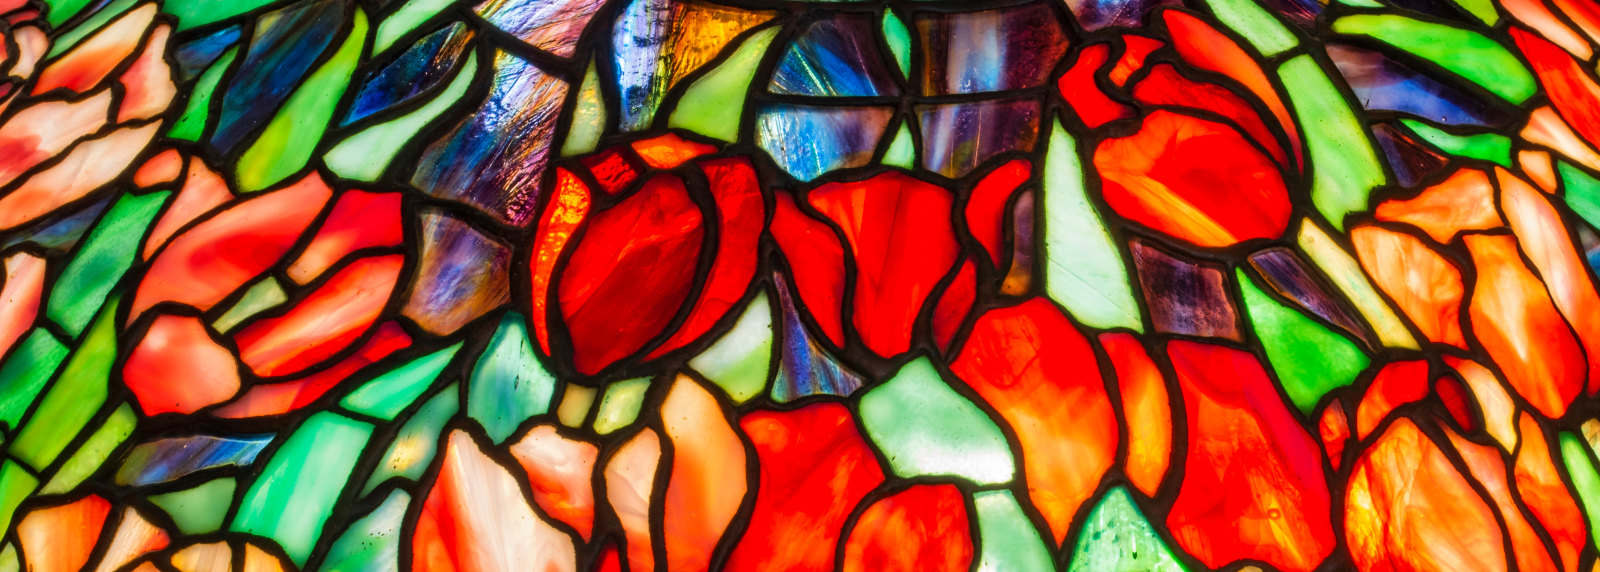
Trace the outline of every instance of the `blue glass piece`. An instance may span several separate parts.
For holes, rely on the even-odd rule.
[[[780,402],[789,402],[811,395],[825,395],[848,396],[864,385],[863,378],[839,363],[814,340],[801,320],[788,290],[788,285],[781,274],[773,273],[781,310],[781,344],[778,369],[771,392],[772,398]]]
[[[1250,263],[1271,289],[1300,307],[1360,338],[1371,347],[1378,347],[1376,341],[1353,312],[1340,304],[1324,283],[1314,276],[1307,263],[1291,250],[1283,247],[1271,247],[1249,256]]]
[[[299,3],[264,14],[257,20],[255,32],[239,71],[227,88],[222,104],[216,129],[209,141],[212,147],[222,154],[229,153],[275,114],[280,105],[307,74],[318,58],[337,36],[342,25],[345,0],[319,0]]]
[[[249,465],[273,439],[273,434],[245,435],[202,435],[168,438],[142,443],[132,448],[125,457],[115,476],[116,483],[120,485],[143,486],[172,481],[195,472],[228,465],[239,466]]]
[[[372,74],[358,92],[341,124],[347,125],[380,111],[410,100],[418,95],[435,87],[450,74],[468,48],[472,33],[465,24],[458,22],[423,37],[388,65]]]
[[[613,34],[614,50],[613,62],[620,103],[619,108],[620,124],[623,131],[636,131],[649,126],[670,78],[665,76],[660,60],[664,58],[663,49],[671,35],[674,1],[670,0],[633,0],[616,21]]]
[[[235,44],[240,37],[242,28],[236,25],[215,32],[209,35],[184,43],[173,52],[182,79],[189,80],[201,73],[208,67],[229,47]]]
[[[1326,46],[1328,54],[1365,109],[1400,112],[1438,123],[1453,125],[1489,126],[1502,125],[1512,119],[1509,112],[1493,105],[1485,98],[1475,97],[1416,71],[1378,52],[1335,44]]]
[[[1009,99],[950,104],[916,106],[922,132],[922,162],[924,168],[951,177],[963,176],[990,158],[1009,151],[1031,151],[1038,136],[1041,114],[1039,101],[1031,99]]]
[[[798,179],[808,181],[835,169],[863,166],[869,163],[893,113],[891,107],[829,107],[782,104],[765,104],[758,110],[755,133],[757,145],[769,154],[779,166]]]
[[[491,235],[481,232],[444,210],[431,208],[420,211],[420,248],[407,302],[401,312],[423,329],[435,335],[449,335],[510,300],[509,278],[512,256],[512,247]]]
[[[79,210],[53,214],[34,223],[26,230],[11,233],[0,242],[0,251],[5,251],[18,244],[32,243],[49,250],[66,251],[72,249],[109,205],[114,195],[108,195]]]
[[[915,18],[923,52],[921,83],[923,94],[933,95],[988,92],[1038,87],[1047,81],[1067,49],[1068,41],[1055,11],[1047,3],[1039,2],[1030,5],[985,11],[953,13],[923,13]]]
[[[436,197],[462,202],[476,207],[505,223],[521,226],[532,220],[537,202],[539,183],[547,163],[558,115],[568,90],[566,82],[547,74],[529,62],[504,52],[497,52],[491,91],[480,107],[466,115],[448,132],[425,149],[410,180],[413,186]]]
[[[520,39],[528,45],[562,57],[571,57],[575,51],[577,41],[597,9],[603,4],[605,0],[485,0],[474,9],[478,14],[495,27]]]
[[[837,97],[899,95],[899,89],[876,40],[877,20],[864,14],[841,15],[813,22],[790,45],[775,69],[769,88],[771,93]]]

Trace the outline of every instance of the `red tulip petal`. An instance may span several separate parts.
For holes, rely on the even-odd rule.
[[[1528,61],[1553,106],[1572,128],[1586,140],[1592,144],[1600,141],[1600,87],[1579,62],[1558,46],[1538,36],[1519,27],[1511,27],[1509,33]]]
[[[40,74],[32,92],[35,96],[59,88],[63,88],[73,93],[83,93],[96,86],[136,51],[155,18],[159,8],[156,3],[147,3],[119,17],[48,65]]]
[[[1350,425],[1341,399],[1336,398],[1329,403],[1319,418],[1319,434],[1332,467],[1336,471],[1340,470],[1346,446],[1351,436]]]
[[[231,352],[213,339],[200,318],[185,316],[160,315],[152,323],[148,331],[133,349],[123,369],[123,382],[134,394],[140,407],[146,415],[174,412],[189,414],[201,408],[228,400],[240,389],[239,364]]]
[[[349,254],[361,249],[396,246],[401,244],[403,233],[401,222],[401,193],[379,193],[351,190],[342,194],[314,237],[286,272],[291,279],[300,284],[308,283]]]
[[[1218,85],[1192,80],[1184,76],[1172,65],[1163,63],[1152,68],[1150,73],[1133,88],[1132,93],[1135,99],[1141,103],[1153,106],[1180,106],[1217,114],[1225,117],[1269,154],[1280,167],[1292,168],[1279,141],[1252,105],[1233,91]]]
[[[1552,301],[1573,327],[1589,359],[1587,391],[1592,395],[1600,390],[1600,319],[1600,297],[1591,281],[1591,269],[1575,248],[1566,223],[1545,194],[1502,169],[1496,168],[1497,177],[1500,182],[1502,204],[1507,218],[1520,246],[1547,287]]]
[[[163,24],[157,26],[151,34],[141,55],[118,79],[126,89],[115,120],[120,123],[154,117],[167,110],[169,104],[178,92],[172,80],[172,71],[164,60],[171,31],[171,26]]]
[[[1379,371],[1371,382],[1357,408],[1356,421],[1356,437],[1363,440],[1395,409],[1402,405],[1424,399],[1429,391],[1428,378],[1429,366],[1427,361],[1416,360],[1389,363]]]
[[[260,320],[241,329],[234,337],[238,344],[240,359],[259,375],[266,377],[295,373],[332,356],[347,347],[376,321],[387,304],[404,264],[404,257],[399,254],[358,259],[339,271],[284,315]]]
[[[1128,78],[1134,73],[1142,69],[1149,54],[1166,45],[1161,40],[1130,34],[1122,35],[1124,49],[1115,66],[1109,71],[1108,76],[1112,83],[1120,87],[1124,86]]]
[[[379,326],[371,337],[352,354],[327,367],[294,380],[276,383],[254,385],[244,394],[232,402],[215,410],[214,415],[224,418],[243,418],[276,415],[300,409],[316,401],[337,385],[362,369],[410,345],[412,340],[401,327],[391,321]]]
[[[624,190],[639,177],[640,169],[635,167],[629,157],[635,157],[624,147],[612,147],[583,158],[579,161],[586,167],[598,182],[602,191],[609,195],[614,195]]]
[[[557,263],[573,234],[588,214],[590,206],[589,192],[579,178],[565,169],[556,169],[556,182],[550,202],[539,224],[530,261],[531,279],[532,325],[543,352],[548,355],[550,350],[547,320],[551,278]]]
[[[226,203],[234,198],[225,181],[198,158],[190,159],[186,178],[176,197],[153,227],[141,253],[142,259],[147,260],[181,228],[200,216]]]
[[[1464,238],[1478,274],[1469,309],[1470,322],[1475,335],[1511,386],[1534,407],[1549,418],[1560,418],[1585,386],[1586,363],[1581,349],[1571,330],[1555,308],[1543,283],[1524,265],[1514,238],[1507,236],[1468,235]]]
[[[1475,169],[1462,169],[1453,173],[1443,181],[1425,189],[1410,199],[1385,201],[1377,206],[1374,214],[1378,220],[1408,223],[1417,227],[1441,244],[1450,243],[1459,232],[1474,230],[1485,230],[1505,226],[1494,204],[1494,188],[1486,172]]]
[[[1175,48],[1182,58],[1197,67],[1227,76],[1242,85],[1264,103],[1286,133],[1297,164],[1303,164],[1299,131],[1286,106],[1256,59],[1248,54],[1236,43],[1199,18],[1179,10],[1167,10],[1163,15]]]
[[[1128,453],[1124,470],[1131,482],[1147,495],[1154,497],[1168,468],[1172,449],[1171,403],[1163,376],[1138,339],[1127,333],[1107,333],[1100,336],[1099,340],[1109,357],[1117,377],[1123,412],[1127,421]]]
[[[744,158],[723,158],[704,161],[699,165],[705,174],[716,206],[718,234],[714,260],[707,279],[687,319],[672,337],[646,357],[652,359],[688,344],[708,331],[734,307],[748,289],[756,270],[760,237],[766,218],[765,205],[757,175],[749,160]]]
[[[1374,226],[1364,225],[1351,230],[1350,235],[1362,267],[1378,286],[1383,290],[1430,341],[1466,349],[1459,317],[1465,288],[1461,272],[1445,258],[1419,239],[1410,235]]]
[[[1100,88],[1095,79],[1098,71],[1110,58],[1110,46],[1106,44],[1094,44],[1083,49],[1071,68],[1058,80],[1057,86],[1063,97],[1088,128],[1097,128],[1111,121],[1133,117],[1134,113],[1131,108],[1110,98]]]
[[[409,545],[413,571],[459,571],[568,570],[575,568],[576,552],[572,539],[548,523],[531,508],[512,474],[487,454],[464,432],[457,430],[450,434],[445,444],[438,474],[424,498]]]
[[[971,260],[967,260],[962,265],[959,271],[945,290],[934,308],[932,324],[932,331],[935,341],[941,350],[948,350],[955,335],[973,308],[976,298],[976,268]]]
[[[1031,174],[1031,163],[1024,159],[1016,159],[995,169],[978,182],[971,192],[964,214],[968,230],[985,248],[993,265],[998,267],[1002,261],[1005,247],[1004,222],[1007,215],[1007,204],[1016,189],[1028,180]]]
[[[965,571],[970,567],[974,552],[964,494],[952,484],[937,485],[913,485],[904,490],[874,502],[858,518],[844,546],[843,570],[847,572],[880,572]]]
[[[825,224],[810,217],[801,211],[790,194],[779,192],[777,198],[771,232],[789,265],[800,299],[823,333],[836,346],[843,346],[842,318],[845,272],[843,250],[834,231]]]

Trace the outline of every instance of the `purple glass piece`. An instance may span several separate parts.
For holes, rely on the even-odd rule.
[[[475,11],[489,23],[521,40],[530,46],[568,59],[574,54],[577,42],[597,9],[604,4],[604,0],[486,0],[476,6]]]
[[[1037,138],[1041,119],[1041,103],[1033,99],[1004,99],[973,102],[916,106],[922,133],[922,168],[951,177],[963,176],[990,158],[1008,151],[1031,151]]]
[[[417,268],[409,288],[410,296],[402,312],[424,330],[437,335],[450,335],[469,323],[509,301],[509,270],[511,255],[510,246],[478,230],[441,209],[427,209],[421,214],[420,245]]]
[[[1056,13],[1048,4],[1042,2],[1013,8],[959,13],[923,13],[916,16],[916,26],[923,50],[922,71],[922,90],[925,95],[976,93],[1031,88],[1044,84],[1067,49],[1068,41]]]
[[[1225,275],[1220,267],[1202,264],[1163,250],[1145,240],[1132,239],[1130,249],[1155,329],[1160,332],[1239,340],[1238,313],[1228,296]]]
[[[1249,257],[1250,264],[1271,288],[1286,299],[1356,336],[1372,347],[1378,347],[1373,337],[1351,311],[1342,306],[1297,254],[1285,247],[1273,247],[1257,252]]]

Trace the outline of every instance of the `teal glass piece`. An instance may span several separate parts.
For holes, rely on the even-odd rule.
[[[534,353],[523,317],[516,312],[507,312],[476,364],[468,387],[467,414],[482,425],[491,439],[497,444],[510,437],[512,432],[528,418],[545,413],[549,410],[557,381],[541,364]]]
[[[894,473],[903,477],[936,476],[958,476],[979,484],[1004,484],[1015,477],[1015,465],[1010,448],[999,428],[983,411],[949,386],[926,357],[907,363],[892,378],[864,394],[860,401],[860,417],[867,434],[887,458]]]
[[[67,361],[57,379],[46,391],[32,415],[23,423],[10,447],[10,454],[41,471],[51,465],[97,413],[108,397],[110,374],[117,355],[116,321],[118,298],[112,297],[105,305],[78,347]]]
[[[340,402],[341,406],[351,411],[387,420],[391,420],[420,397],[446,368],[463,344],[459,342],[451,346],[411,361],[380,375],[364,384],[348,395]]]
[[[56,281],[49,298],[47,315],[70,334],[77,337],[82,332],[115,284],[133,263],[146,230],[163,205],[170,192],[157,192],[142,195],[124,194],[113,205],[89,234]]]
[[[978,523],[977,528],[981,544],[981,552],[976,556],[978,572],[992,571],[1053,570],[1049,547],[1023,511],[1010,490],[981,491],[972,496]]]
[[[415,481],[419,480],[437,452],[437,443],[446,423],[459,411],[459,386],[452,384],[442,389],[425,403],[401,426],[394,439],[386,448],[373,473],[362,490],[363,497],[388,480],[395,478],[401,478]]]
[[[274,0],[169,0],[163,4],[163,11],[173,16],[178,23],[177,30],[181,31],[203,25],[236,17],[272,3]]]
[[[1122,255],[1093,203],[1089,201],[1084,184],[1084,175],[1075,141],[1057,121],[1052,129],[1045,157],[1042,195],[1044,218],[1043,234],[1045,287],[1049,297],[1062,305],[1077,319],[1092,328],[1126,328],[1143,331],[1141,314],[1128,278],[1129,274]]]
[[[68,348],[51,333],[43,328],[36,328],[18,344],[0,365],[0,421],[13,431],[24,414],[34,401],[43,387],[69,352]]]
[[[246,493],[230,526],[231,531],[261,535],[277,542],[296,565],[303,565],[320,537],[324,525],[347,483],[373,430],[371,425],[327,412],[319,412],[308,418],[273,455]]]
[[[411,500],[410,495],[401,490],[393,490],[378,507],[355,522],[334,541],[319,569],[326,572],[398,572],[402,529],[404,517]]]
[[[167,513],[181,533],[190,535],[212,533],[221,529],[228,510],[231,506],[237,487],[237,481],[229,476],[210,480],[186,489],[148,496],[149,501]]]
[[[1135,504],[1131,495],[1125,487],[1120,486],[1110,490],[1090,512],[1073,549],[1068,572],[1184,572],[1185,568]]]

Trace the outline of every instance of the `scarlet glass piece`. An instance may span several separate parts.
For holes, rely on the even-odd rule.
[[[1428,362],[1419,360],[1388,363],[1382,367],[1372,380],[1358,406],[1356,414],[1356,439],[1365,439],[1395,409],[1405,404],[1421,400],[1428,395]]]
[[[151,324],[148,330],[129,356],[123,370],[124,382],[135,395],[143,411],[149,416],[167,412],[191,413],[203,407],[229,400],[240,388],[239,365],[233,355],[211,336],[206,327],[198,318],[186,316],[159,315]],[[175,379],[183,379],[184,383],[171,383]]]
[[[1058,79],[1058,90],[1088,128],[1098,128],[1108,122],[1133,116],[1133,110],[1107,96],[1097,84],[1097,74],[1110,58],[1111,45],[1102,43],[1091,45],[1079,51],[1074,64]]]
[[[953,485],[920,485],[915,485],[871,503],[857,519],[844,545],[842,569],[849,572],[868,571],[902,572],[921,571],[961,571],[970,568],[974,553],[964,495]]]

